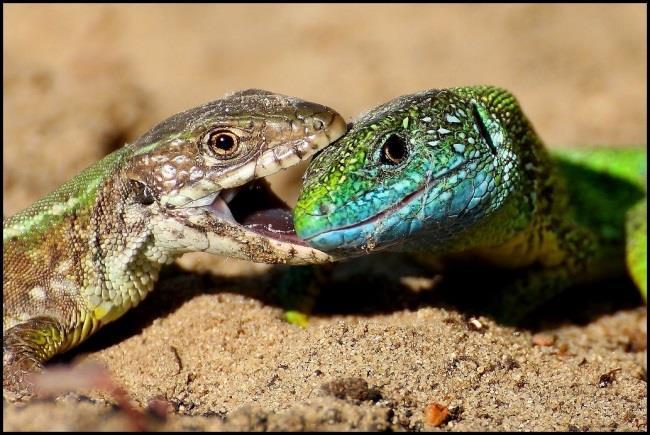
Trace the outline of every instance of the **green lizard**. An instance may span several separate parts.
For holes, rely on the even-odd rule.
[[[306,264],[328,261],[330,257],[299,240],[293,231],[290,209],[268,189],[262,178],[304,160],[345,133],[347,126],[341,116],[328,107],[252,88],[175,115],[154,127],[135,141],[109,155],[28,208],[3,221],[3,391],[6,398],[19,399],[32,393],[28,374],[39,370],[48,359],[77,345],[103,326],[138,304],[152,289],[162,266],[186,252],[200,251],[266,263]]]
[[[617,150],[569,151],[550,156],[514,97],[507,90],[486,86],[427,91],[399,97],[369,112],[354,124],[345,136],[316,156],[305,174],[302,190],[293,213],[297,234],[311,245],[340,259],[382,250],[412,252],[421,260],[434,259],[461,264],[465,275],[480,263],[496,266],[494,272],[510,270],[502,296],[496,294],[484,295],[491,311],[504,321],[516,322],[532,308],[568,286],[624,270],[625,264],[626,211],[631,210],[627,225],[628,269],[646,299],[646,251],[645,150]],[[488,283],[493,273],[481,280]]]

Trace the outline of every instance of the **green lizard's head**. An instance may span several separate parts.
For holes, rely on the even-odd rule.
[[[400,97],[376,108],[359,119],[345,136],[315,157],[304,177],[304,184],[294,212],[294,220],[297,234],[315,248],[341,256],[350,256],[382,248],[404,249],[425,243],[442,247],[457,243],[463,232],[474,224],[478,216],[483,217],[496,211],[506,203],[519,175],[518,136],[522,134],[522,117],[514,97],[506,91],[490,87],[470,87],[428,91]]]
[[[234,94],[173,116],[153,128],[137,140],[125,172],[135,202],[158,220],[152,229],[158,246],[164,246],[175,252],[200,250],[264,262],[313,262],[328,259],[326,255],[308,247],[296,236],[293,228],[290,209],[270,191],[264,177],[301,162],[345,133],[347,127],[341,116],[328,107],[295,98],[254,89]]]

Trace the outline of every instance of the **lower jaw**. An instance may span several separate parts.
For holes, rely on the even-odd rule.
[[[205,233],[207,245],[203,252],[261,263],[274,264],[287,264],[294,265],[317,264],[333,261],[332,257],[328,254],[304,244],[298,244],[282,239],[271,237],[262,232],[251,231],[244,226],[230,226],[231,231],[209,231]]]
[[[388,248],[409,236],[413,225],[418,226],[419,221],[403,219],[402,212],[409,209],[409,205],[416,202],[423,190],[416,191],[397,205],[383,211],[359,223],[324,231],[312,236],[305,237],[304,240],[312,247],[326,252],[338,258],[345,258],[363,255],[363,254]]]
[[[340,230],[334,230],[322,233],[316,236],[306,239],[307,243],[316,249],[326,252],[336,258],[349,258],[363,255],[366,253],[382,249],[385,245],[372,237],[373,228],[363,228],[368,226],[366,225],[355,227],[351,227]]]
[[[199,217],[184,220],[198,225],[189,225],[187,238],[192,237],[195,245],[203,247],[201,251],[217,255],[237,258],[261,263],[307,264],[323,263],[333,260],[329,255],[309,246],[296,235],[293,225],[292,209],[273,193],[265,180],[258,179],[235,191],[231,190],[223,193],[217,197],[211,205],[203,207]]]

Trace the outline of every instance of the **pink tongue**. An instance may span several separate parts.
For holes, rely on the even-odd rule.
[[[275,208],[259,211],[258,211],[246,217],[242,224],[245,226],[258,231],[263,231],[272,233],[291,234],[295,233],[291,212],[290,210],[286,209]]]

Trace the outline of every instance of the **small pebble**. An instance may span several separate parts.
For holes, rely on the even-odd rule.
[[[435,427],[437,427],[445,423],[449,416],[449,412],[446,406],[434,403],[431,403],[425,407],[424,414],[425,424]]]

